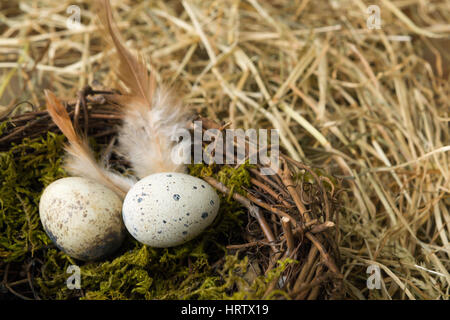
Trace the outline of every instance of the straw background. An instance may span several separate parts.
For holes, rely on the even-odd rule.
[[[233,128],[277,128],[280,133],[282,146],[290,157],[323,169],[343,179],[346,190],[340,221],[340,247],[346,296],[353,299],[448,299],[450,295],[450,205],[449,143],[450,2],[415,0],[380,1],[342,0],[317,1],[299,0],[149,1],[111,0],[119,28],[128,45],[146,56],[149,62],[148,66],[160,82],[177,86],[177,92],[193,110],[216,121],[230,121]],[[0,3],[0,115],[8,113],[19,102],[26,100],[36,107],[44,108],[43,89],[51,89],[62,99],[73,98],[84,85],[98,82],[107,87],[118,87],[111,47],[107,45],[89,1],[11,0]],[[369,265],[379,266],[382,275],[381,290],[369,290],[366,285]],[[367,7],[372,4],[380,6],[381,29],[371,30],[367,27]],[[68,29],[66,23],[71,14],[66,11],[71,4],[81,8],[80,28]],[[22,104],[14,113],[30,111],[30,104]]]

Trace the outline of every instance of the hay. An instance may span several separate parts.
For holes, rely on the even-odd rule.
[[[341,177],[347,188],[340,220],[339,248],[341,253],[344,297],[356,299],[449,299],[450,269],[449,159],[449,62],[450,4],[446,1],[374,1],[381,8],[382,28],[370,31],[366,26],[368,4],[358,1],[245,1],[229,1],[111,1],[118,12],[119,28],[131,46],[149,56],[152,70],[160,81],[178,85],[183,100],[197,112],[217,122],[230,121],[233,128],[279,128],[282,145],[291,158]],[[50,88],[63,98],[75,97],[80,88],[96,81],[107,87],[118,87],[109,62],[113,51],[103,46],[104,42],[86,2],[76,2],[81,8],[81,29],[71,30],[66,29],[67,7],[73,3],[42,0],[1,3],[0,19],[5,23],[0,25],[0,114],[18,114],[43,106],[43,88]],[[381,290],[368,290],[366,283],[369,265],[379,266],[382,275]]]

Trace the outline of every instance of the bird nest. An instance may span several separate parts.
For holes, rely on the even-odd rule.
[[[7,264],[3,277],[3,293],[24,298],[227,298],[327,299],[339,297],[341,284],[338,234],[340,181],[324,172],[292,159],[280,150],[278,171],[271,175],[262,175],[258,164],[252,165],[247,162],[240,165],[205,163],[189,165],[190,173],[203,179],[216,189],[223,199],[219,216],[205,234],[187,244],[174,249],[153,249],[137,243],[131,237],[120,251],[105,262],[83,263],[73,260],[57,250],[46,237],[38,220],[31,228],[28,223],[29,233],[40,231],[36,237],[42,239],[19,253],[23,258]],[[88,86],[79,92],[76,98],[65,103],[68,113],[72,117],[75,128],[86,133],[97,150],[110,166],[123,173],[130,171],[128,160],[116,153],[117,128],[121,122],[121,114],[108,99],[111,90],[96,90]],[[32,144],[56,138],[60,149],[64,138],[46,110],[34,110],[1,120],[0,152],[9,152],[13,162],[31,156],[27,163],[47,161],[59,164],[62,148],[55,157],[41,155]],[[82,273],[89,279],[80,290],[68,290],[64,281],[66,268],[70,264],[82,265]],[[171,259],[175,272],[162,283],[157,282],[155,265]],[[215,129],[225,132],[227,123],[219,123],[199,115],[193,120],[202,122],[202,130]],[[37,207],[38,199],[33,202],[19,200],[27,219],[38,219]],[[38,198],[44,186],[64,174],[58,167],[55,172],[29,188],[35,188]],[[145,273],[113,280],[112,269],[125,266],[130,274],[137,269]],[[194,282],[188,273],[194,274],[198,271],[199,275]],[[173,287],[183,288],[178,293]],[[5,258],[9,252],[0,252]],[[30,145],[22,148],[24,141]],[[247,148],[249,140],[243,140]]]

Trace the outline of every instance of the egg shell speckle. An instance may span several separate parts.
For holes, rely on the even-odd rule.
[[[78,177],[68,177],[57,180],[49,185],[44,191],[41,197],[39,207],[40,218],[45,231],[58,248],[70,256],[85,261],[101,259],[114,252],[122,243],[126,233],[121,215],[122,201],[113,191],[94,181]]]
[[[208,183],[201,179],[182,173],[156,173],[142,179],[134,185],[126,195],[123,206],[123,218],[126,228],[134,238],[140,242],[153,247],[170,247],[182,244],[196,237],[208,226],[212,223],[218,212],[220,201],[216,192]]]

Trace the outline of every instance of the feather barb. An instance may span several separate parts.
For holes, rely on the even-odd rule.
[[[80,137],[75,130],[69,115],[66,109],[56,96],[48,90],[45,90],[47,109],[53,121],[67,138],[69,143],[65,148],[67,155],[65,166],[67,170],[71,175],[85,177],[96,181],[106,186],[123,198],[134,182],[124,177],[109,171],[102,167],[97,163],[93,154],[85,137]]]

